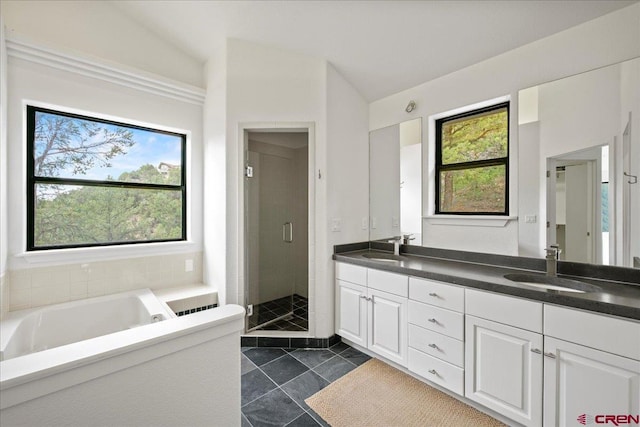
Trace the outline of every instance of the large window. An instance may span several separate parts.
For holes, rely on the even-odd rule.
[[[29,106],[27,110],[27,250],[36,250],[186,240],[186,186],[185,173],[186,139],[185,135]]]
[[[436,120],[436,214],[508,215],[508,187],[509,103],[503,103],[498,105]]]

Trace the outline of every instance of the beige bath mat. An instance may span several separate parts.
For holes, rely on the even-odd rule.
[[[472,426],[476,427],[487,426],[505,426],[501,422],[390,366],[373,358],[304,401],[332,427],[353,427],[357,426],[368,427],[401,427]]]

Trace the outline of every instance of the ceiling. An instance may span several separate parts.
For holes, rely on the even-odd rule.
[[[236,38],[328,60],[361,94],[368,101],[373,101],[428,81],[637,2],[612,0],[532,1],[239,1],[166,1],[125,0],[112,2],[114,6],[148,29],[204,63],[227,38]]]

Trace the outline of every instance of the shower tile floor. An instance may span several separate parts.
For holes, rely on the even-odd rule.
[[[265,347],[243,347],[241,357],[241,406],[243,427],[284,426],[290,427],[309,426],[327,426],[329,425],[303,401],[368,360],[369,356],[341,342],[327,349],[296,349]]]
[[[284,318],[268,324],[254,330],[272,330],[295,331],[308,331],[308,299],[299,295],[295,294],[293,295],[254,305],[253,310],[253,314],[248,321],[248,328],[252,329],[257,326],[275,319],[288,313],[293,312],[292,314]]]

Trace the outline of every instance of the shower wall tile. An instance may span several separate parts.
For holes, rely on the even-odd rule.
[[[7,308],[1,313],[34,307],[146,288],[155,289],[201,283],[203,279],[202,252],[196,252],[167,256],[145,257],[47,267],[8,271],[2,278],[2,291],[0,303]],[[188,259],[193,261],[193,270],[185,273],[185,263]]]

